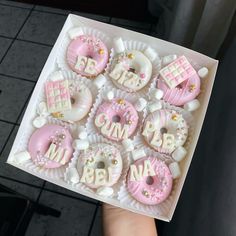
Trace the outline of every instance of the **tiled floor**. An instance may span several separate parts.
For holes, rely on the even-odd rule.
[[[38,199],[40,203],[51,206],[61,211],[61,216],[59,219],[48,216],[44,216],[34,215],[26,235],[28,236],[77,235],[81,236],[86,235],[90,235],[97,236],[101,235],[101,208],[98,202],[41,180],[15,168],[5,163],[9,153],[16,134],[26,106],[41,70],[54,43],[63,25],[68,13],[72,12],[79,15],[100,21],[116,25],[147,34],[151,34],[152,24],[113,18],[110,16],[103,16],[86,13],[78,12],[28,4],[5,0],[0,0],[0,112],[0,183],[11,188],[22,194],[26,195],[34,200]],[[43,190],[41,195],[39,196],[41,190]]]

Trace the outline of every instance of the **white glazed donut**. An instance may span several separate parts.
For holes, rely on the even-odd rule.
[[[162,153],[166,153],[171,154],[178,146],[183,146],[187,138],[188,134],[188,126],[182,115],[173,110],[162,109],[149,114],[145,119],[142,134],[145,140],[151,147],[157,151]]]
[[[109,75],[112,80],[117,87],[127,91],[130,92],[134,92],[139,90],[146,86],[149,81],[150,81],[152,73],[152,65],[150,61],[141,51],[133,50],[129,50],[115,56],[112,62],[111,69],[109,73]]]
[[[54,113],[52,115],[55,117],[65,121],[71,122],[75,122],[79,121],[85,117],[88,113],[90,110],[93,101],[92,94],[89,88],[83,83],[81,81],[69,80],[70,99],[71,101],[71,109]]]
[[[115,147],[108,144],[103,143],[99,143],[90,146],[87,150],[81,153],[78,160],[77,168],[79,173],[81,177],[79,182],[83,183],[91,188],[98,188],[102,186],[106,186],[108,187],[114,185],[119,179],[121,175],[123,166],[121,155],[119,150]]]

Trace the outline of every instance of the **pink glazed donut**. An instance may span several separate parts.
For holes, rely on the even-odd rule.
[[[120,98],[116,98],[110,101],[102,103],[98,108],[95,118],[95,125],[99,130],[103,136],[111,140],[118,141],[126,139],[133,134],[137,127],[139,117],[138,116],[137,112],[132,104],[125,100]]]
[[[151,205],[155,205],[160,203],[164,201],[169,195],[171,191],[173,182],[172,175],[167,165],[163,161],[159,160],[155,157],[143,157],[130,166],[127,178],[127,186],[128,190],[133,197],[138,201],[144,204]],[[143,166],[143,173],[139,175],[135,174],[135,170],[139,170],[139,166]]]
[[[194,99],[199,95],[200,91],[200,86],[201,84],[200,79],[197,73],[192,66],[184,56],[181,56],[173,62],[165,67],[160,71],[160,76],[157,82],[157,88],[164,91],[163,100],[169,103],[177,106],[181,106],[190,101]],[[178,84],[172,88],[168,87],[168,82]],[[183,81],[180,83],[177,81]]]
[[[77,73],[83,76],[90,77],[94,77],[103,72],[107,64],[109,55],[108,50],[106,46],[101,40],[89,35],[82,35],[75,38],[77,39],[72,40],[67,49],[67,53],[66,58],[67,58],[67,62],[71,69]]]
[[[30,138],[28,145],[28,150],[30,154],[33,161],[36,165],[51,169],[60,167],[65,164],[69,162],[72,156],[73,152],[72,144],[73,140],[71,135],[67,128],[63,127],[59,125],[45,125],[34,132]]]

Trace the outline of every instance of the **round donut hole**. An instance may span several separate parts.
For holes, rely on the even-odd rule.
[[[167,133],[168,130],[164,127],[160,129],[161,134]]]
[[[105,163],[102,161],[101,161],[97,163],[97,168],[100,169],[104,169],[105,167]]]
[[[118,115],[116,115],[112,117],[112,122],[119,123],[121,119],[122,118]]]
[[[152,176],[148,176],[146,180],[146,184],[148,185],[152,185],[154,182],[154,180]]]
[[[72,97],[69,99],[71,100],[71,104],[74,104],[75,103],[75,99]]]

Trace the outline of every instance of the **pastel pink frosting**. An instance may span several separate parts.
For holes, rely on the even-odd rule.
[[[108,50],[105,44],[99,39],[92,36],[86,35],[82,35],[71,41],[67,49],[67,56],[66,54],[67,62],[68,64],[73,71],[84,76],[90,77],[91,75],[85,72],[83,67],[80,71],[80,69],[76,69],[75,66],[77,61],[77,57],[80,56],[84,56],[90,58],[91,58],[97,62],[95,68],[97,72],[96,76],[97,75],[103,72],[108,62],[109,54]],[[103,53],[98,53],[100,52],[101,49]]]
[[[96,115],[96,116],[101,113],[105,113],[108,117],[111,122],[112,122],[113,118],[114,117],[118,116],[120,118],[119,122],[123,128],[123,125],[127,124],[129,125],[128,136],[131,136],[135,131],[137,127],[139,118],[136,110],[133,105],[126,100],[119,98],[115,98],[109,102],[105,102],[100,105],[97,110]],[[113,136],[107,136],[107,138],[111,140],[119,141],[122,139],[111,137]],[[123,100],[124,104],[119,104],[119,101]]]
[[[73,152],[72,144],[73,140],[71,135],[67,128],[63,127],[59,125],[52,125],[48,124],[38,129],[34,132],[30,138],[28,145],[28,150],[34,163],[45,168],[57,168],[61,166],[62,166],[62,164],[49,159],[44,156],[52,142],[54,143],[57,142],[57,137],[61,135],[65,137],[61,143],[60,147],[66,150],[67,150],[66,163],[71,159]]]
[[[138,166],[139,165],[143,165],[145,160],[150,160],[152,166],[156,174],[155,176],[151,176],[153,182],[150,184],[147,183],[147,179],[151,177],[145,177],[140,181],[131,181],[130,178],[130,170],[127,177],[127,188],[131,195],[138,201],[144,204],[149,205],[155,205],[160,203],[164,201],[169,195],[172,189],[172,185],[173,181],[171,173],[168,167],[165,163],[165,162],[160,160],[155,157],[146,157],[136,160],[134,164],[134,165]],[[148,196],[144,196],[144,192],[148,192]]]
[[[171,89],[168,86],[165,82],[160,76],[157,82],[157,88],[161,89],[164,93],[163,100],[169,103],[177,106],[181,106],[190,101],[194,99],[199,95],[200,91],[200,79],[196,72],[194,75],[193,75],[188,79],[184,81],[176,87]],[[194,89],[191,89],[191,86],[194,86]]]

